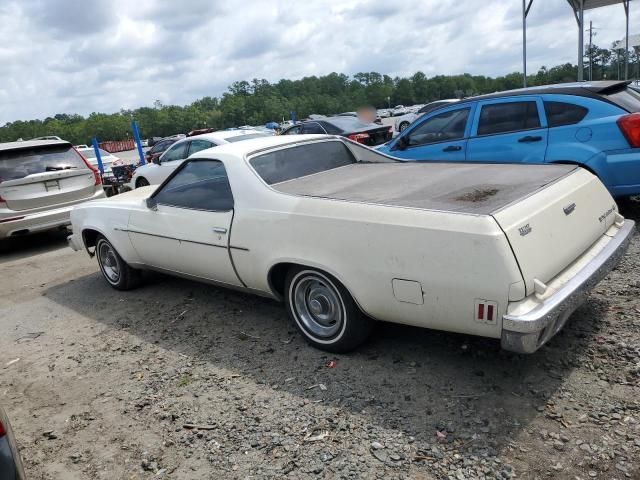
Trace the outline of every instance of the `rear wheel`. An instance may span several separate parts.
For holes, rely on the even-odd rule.
[[[399,132],[403,132],[409,125],[409,122],[405,122],[407,121],[403,122],[399,125]]]
[[[341,353],[353,350],[366,340],[371,330],[372,321],[361,313],[348,291],[333,277],[318,270],[302,267],[291,268],[287,275],[285,287],[285,297],[286,307],[290,317],[298,329],[310,344],[320,349],[332,352]]]
[[[136,188],[138,188],[148,186],[150,185],[149,181],[145,178],[143,177],[141,177],[136,180]]]
[[[129,290],[137,287],[141,282],[141,271],[131,267],[123,260],[109,241],[103,235],[97,237],[95,252],[102,274],[106,281],[114,288],[120,290]]]

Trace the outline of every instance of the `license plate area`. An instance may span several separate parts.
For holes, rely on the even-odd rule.
[[[50,181],[45,181],[44,184],[46,191],[48,192],[52,190],[60,190],[60,184],[58,180],[48,180]]]

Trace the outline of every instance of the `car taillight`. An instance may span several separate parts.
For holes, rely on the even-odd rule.
[[[632,113],[621,117],[617,121],[618,126],[632,148],[640,148],[640,113]]]
[[[359,143],[365,143],[366,139],[370,138],[369,137],[369,134],[365,133],[353,133],[355,134],[351,134],[346,138],[348,138]]]
[[[93,172],[94,176],[94,185],[97,186],[102,184],[102,180],[99,171],[94,168],[80,152],[74,149],[76,152],[81,158],[87,167],[88,168]]]
[[[4,437],[7,433],[5,428],[1,420],[0,421],[0,438]]]

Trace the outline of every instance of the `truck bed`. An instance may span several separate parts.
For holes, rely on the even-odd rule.
[[[525,197],[565,176],[577,168],[573,165],[478,164],[468,163],[399,162],[395,163],[358,163],[271,185],[278,191],[289,194],[339,200],[481,215],[489,215],[520,199]]]

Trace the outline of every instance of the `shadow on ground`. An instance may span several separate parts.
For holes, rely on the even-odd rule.
[[[436,430],[448,429],[454,436],[476,434],[485,440],[488,449],[498,451],[543,410],[549,397],[560,388],[570,371],[580,364],[585,347],[602,326],[606,305],[592,298],[575,313],[565,329],[537,354],[520,357],[500,350],[499,341],[397,325],[380,323],[368,343],[350,355],[332,355],[307,346],[287,319],[282,305],[266,299],[156,274],[147,274],[145,286],[135,291],[119,292],[111,290],[97,272],[46,290],[49,299],[106,325],[109,329],[126,331],[149,343],[181,353],[217,368],[227,369],[259,384],[269,385],[311,401],[322,398],[325,403],[369,416],[370,420],[387,428],[399,429],[422,440],[432,440]],[[306,388],[317,383],[326,384],[327,391]],[[333,358],[338,366],[330,370],[325,364]]]
[[[9,238],[0,240],[0,264],[1,264],[60,249],[67,247],[66,238],[69,234],[67,230],[58,229],[36,234]]]

